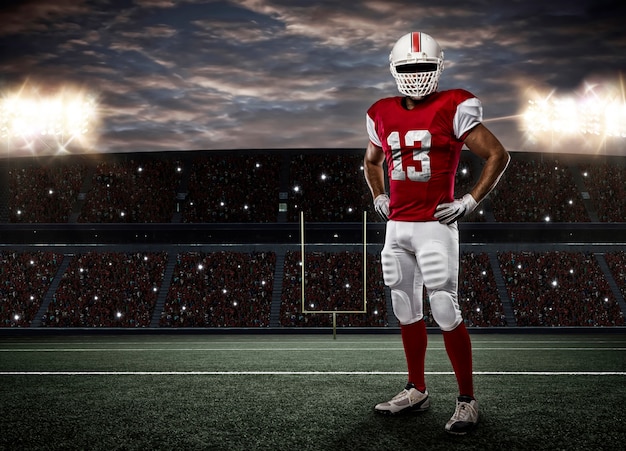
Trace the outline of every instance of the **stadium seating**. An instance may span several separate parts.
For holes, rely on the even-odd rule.
[[[219,152],[131,155],[124,157],[117,155],[73,162],[71,156],[39,162],[28,160],[19,161],[8,169],[8,201],[9,221],[13,223],[55,223],[73,221],[85,223],[171,223],[179,212],[185,223],[250,223],[299,222],[303,210],[306,222],[362,222],[364,209],[368,214],[368,222],[380,222],[372,207],[371,196],[363,175],[363,153],[361,149],[350,152],[336,151],[270,153],[250,152],[229,153]],[[613,159],[550,157],[540,154],[514,153],[508,170],[487,201],[464,222],[534,222],[589,223],[597,215],[598,222],[623,222],[626,215],[626,189],[622,182],[626,176],[626,166],[623,161]],[[456,176],[455,196],[459,197],[470,190],[479,175],[481,162],[469,152],[463,152]],[[285,208],[285,219],[279,219],[280,208]],[[589,212],[584,203],[585,198],[589,205]],[[489,216],[485,209],[493,210]],[[582,184],[576,181],[580,175]]]
[[[506,326],[506,322],[502,302],[498,294],[495,277],[487,253],[480,253],[466,252],[461,254],[460,263],[461,261],[459,285],[459,302],[467,327],[479,327]]]
[[[380,221],[373,208],[371,195],[364,178],[363,171],[363,154],[349,154],[328,152],[324,154],[299,154],[292,157],[289,175],[290,199],[287,217],[289,222],[300,222],[300,211],[304,212],[305,222],[363,222],[363,210],[367,210],[369,221]]]
[[[16,168],[9,171],[9,218],[12,223],[64,223],[68,222],[72,209],[85,175],[85,167],[80,164],[64,164],[56,166],[40,166],[31,164],[20,168]]]
[[[52,252],[27,252],[1,251],[0,256],[0,327],[28,327],[35,318],[53,279],[63,259],[63,255]]]
[[[166,253],[137,253],[89,252],[74,257],[65,273],[43,318],[42,325],[50,327],[145,327],[150,324],[158,291],[162,282],[166,260]]]
[[[93,176],[92,186],[87,194],[78,222],[89,223],[170,223],[174,212],[176,194],[176,189],[182,176],[180,162],[172,160],[163,160],[103,162],[98,165]]]
[[[518,326],[615,326],[624,324],[624,317],[594,256],[588,253],[576,252],[555,252],[503,252],[498,255],[504,279],[515,313]]]
[[[613,252],[607,252],[604,256],[611,272],[612,272],[613,278],[616,282],[621,292],[623,297],[626,298],[626,251],[615,251]]]
[[[69,246],[72,230],[87,231],[91,224],[121,224],[115,230],[147,223],[159,224],[237,224],[238,233],[250,224],[276,226],[288,231],[288,241],[293,245],[295,225],[302,210],[308,223],[332,223],[329,229],[362,222],[364,209],[377,232],[383,229],[372,207],[371,196],[363,175],[363,149],[358,150],[202,152],[112,155],[77,158],[66,156],[42,160],[20,159],[0,164],[6,175],[0,182],[0,225],[22,240],[18,250],[5,243],[1,256],[0,327],[89,327],[162,328],[209,327],[282,328],[327,327],[332,325],[332,314],[302,314],[299,252],[274,249],[271,242],[259,253],[228,246],[221,252],[195,252],[196,244],[181,244],[172,256],[170,247],[177,244],[174,231],[168,243],[146,240],[138,253],[135,241],[111,247],[111,236],[91,252]],[[497,250],[462,252],[459,299],[467,327],[611,327],[624,325],[623,300],[626,296],[625,252],[594,248],[569,251],[564,240],[556,251],[551,243],[524,243],[524,251]],[[514,153],[509,169],[496,189],[464,223],[492,223],[487,230],[503,230],[511,223],[563,223],[564,236],[573,230],[579,242],[587,230],[618,230],[626,215],[626,165],[623,158]],[[360,310],[362,306],[362,253],[349,250],[354,244],[336,242],[332,251],[306,253],[306,297],[308,310]],[[367,314],[337,313],[337,326],[385,328],[395,323],[381,275],[379,254],[368,255],[367,284]],[[469,152],[463,152],[455,180],[455,197],[470,191],[480,172],[482,162]],[[59,245],[46,249],[55,233],[63,233],[64,223],[73,223]],[[29,245],[29,236],[39,238],[37,225],[53,231]],[[437,327],[430,314],[426,295],[425,316],[428,326]],[[164,281],[168,257],[173,277]],[[468,225],[466,231],[481,230],[482,224]],[[326,224],[318,224],[314,231],[325,230]],[[370,240],[383,240],[376,233]],[[513,225],[522,229],[533,224]],[[277,269],[278,256],[284,265]]]
[[[624,182],[626,179],[626,167],[616,165],[607,163],[598,163],[594,164],[585,164],[581,166],[580,170],[583,177],[585,187],[590,196],[597,211],[598,220],[602,222],[624,222],[626,215],[626,186]]]
[[[590,222],[590,217],[584,206],[582,197],[567,166],[560,164],[558,160],[545,161],[537,159],[533,159],[528,161],[517,159],[514,154],[507,170],[490,197],[496,222]]]
[[[251,253],[233,252],[219,252],[209,253],[190,252],[179,254],[164,309],[161,314],[160,325],[164,327],[268,327],[269,323],[276,255],[272,252],[255,252]]]
[[[190,223],[230,223],[234,222],[245,223],[267,223],[276,222],[278,212],[280,155],[258,155],[220,155],[216,156],[204,155],[197,158],[193,161],[188,188],[188,196],[183,207],[183,221]]]
[[[159,322],[161,327],[269,327],[277,255],[273,252],[223,252],[183,252],[177,255],[174,271]],[[560,327],[564,326],[603,327],[624,325],[624,317],[594,256],[584,252],[508,252],[500,252],[497,257],[518,326]],[[60,276],[60,282],[42,319],[42,325],[49,327],[148,327],[154,315],[157,295],[163,283],[166,254],[147,252],[124,253],[94,252],[72,256],[68,269]],[[62,254],[40,251],[36,252],[5,252],[0,254],[5,282],[1,288],[0,316],[3,327],[27,327],[32,323],[63,258]],[[363,308],[362,275],[362,253],[350,251],[306,252],[306,309],[312,311],[358,311]],[[467,327],[502,327],[507,325],[502,302],[487,253],[462,252],[459,301]],[[328,314],[302,313],[300,252],[288,251],[285,256],[284,273],[280,298],[279,327],[315,327],[332,325],[332,316]],[[368,255],[367,292],[367,314],[338,313],[336,317],[338,327],[387,327],[390,321],[379,256]],[[607,252],[604,257],[624,297],[626,293],[625,276],[626,252]],[[426,322],[429,327],[437,327],[429,312],[428,297],[424,292]]]

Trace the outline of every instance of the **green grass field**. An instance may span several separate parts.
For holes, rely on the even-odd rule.
[[[17,335],[0,337],[0,449],[55,449],[300,450],[393,450],[412,449],[435,450],[582,450],[623,449],[626,439],[626,334],[553,334],[547,335],[473,334],[476,394],[481,408],[481,423],[473,433],[464,437],[449,436],[442,428],[455,409],[456,383],[439,334],[430,334],[427,358],[427,381],[432,403],[429,412],[395,417],[376,415],[372,406],[400,392],[406,382],[405,365],[399,335],[341,335],[334,341],[331,335],[99,335],[30,337]]]

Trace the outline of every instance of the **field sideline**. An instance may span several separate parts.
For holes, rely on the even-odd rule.
[[[399,335],[340,335],[335,340],[325,335],[132,335],[0,336],[0,449],[143,449],[293,450],[506,449],[620,449],[626,441],[623,406],[626,396],[626,334],[544,334],[540,335],[472,334],[476,393],[481,409],[481,424],[469,437],[450,437],[442,427],[453,412],[456,384],[440,334],[430,334],[426,371],[432,406],[427,413],[386,418],[373,413],[373,405],[396,394],[406,382],[405,364]]]

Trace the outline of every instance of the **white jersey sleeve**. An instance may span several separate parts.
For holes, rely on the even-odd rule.
[[[478,98],[472,97],[460,103],[457,108],[453,123],[454,133],[457,139],[462,140],[465,134],[470,130],[482,122],[483,116],[483,111],[482,104]]]
[[[379,147],[382,147],[382,144],[377,134],[374,122],[368,114],[366,114],[366,126],[369,138],[371,142]]]

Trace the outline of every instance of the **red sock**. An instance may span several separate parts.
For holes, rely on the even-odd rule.
[[[474,397],[473,385],[472,362],[472,352],[470,336],[463,322],[452,331],[444,331],[443,334],[445,347],[455,373],[459,388],[459,395],[466,396]]]
[[[400,325],[403,345],[407,362],[408,372],[408,382],[413,384],[419,390],[423,392],[426,388],[425,381],[425,357],[427,345],[427,332],[424,320],[406,325]]]

